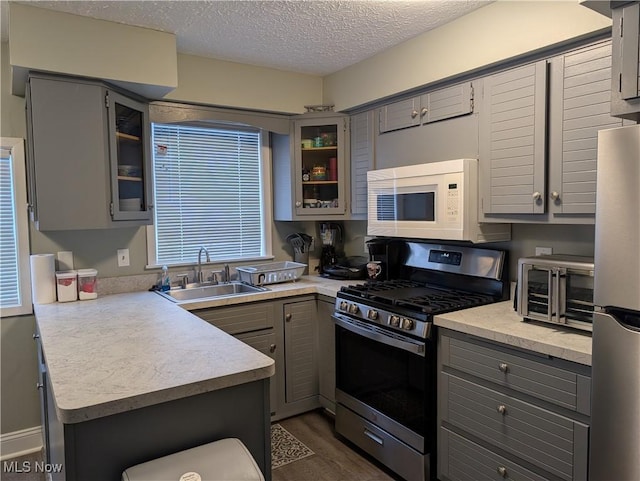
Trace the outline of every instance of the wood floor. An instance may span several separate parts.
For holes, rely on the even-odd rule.
[[[378,464],[357,448],[341,438],[336,438],[333,428],[333,418],[321,410],[309,412],[299,416],[279,421],[283,427],[311,449],[316,454],[283,466],[272,471],[272,481],[396,481],[401,479]]]

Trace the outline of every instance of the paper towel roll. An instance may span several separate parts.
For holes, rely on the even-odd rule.
[[[32,294],[33,304],[46,304],[56,302],[55,264],[55,256],[52,254],[38,254],[30,256]]]

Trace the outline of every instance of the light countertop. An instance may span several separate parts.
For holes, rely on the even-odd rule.
[[[591,353],[592,339],[590,333],[561,326],[532,322],[523,322],[514,310],[512,300],[458,311],[435,316],[434,321],[435,325],[516,347],[589,366],[591,365]]]
[[[58,415],[63,423],[76,423],[269,377],[276,371],[273,360],[212,325],[191,314],[188,310],[237,304],[245,302],[316,293],[333,297],[342,285],[353,284],[355,281],[338,281],[309,276],[296,282],[272,285],[267,292],[212,300],[174,303],[153,292],[140,292],[102,296],[94,300],[38,305],[34,308]]]
[[[334,298],[340,287],[363,281],[340,281],[311,276],[305,276],[297,282],[270,285],[268,291],[232,297],[174,303],[153,292],[140,292],[102,296],[95,300],[34,306],[58,414],[62,422],[75,423],[270,377],[275,371],[274,361],[219,329],[188,312],[196,309],[225,306],[294,296],[321,294]],[[511,300],[436,316],[435,325],[513,346],[587,365],[591,365],[591,338],[589,334],[561,327],[522,322],[513,310]]]

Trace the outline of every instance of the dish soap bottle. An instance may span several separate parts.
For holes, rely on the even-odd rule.
[[[162,268],[162,272],[160,290],[164,292],[169,291],[170,289],[170,279],[168,274],[168,270],[167,266],[163,266]]]

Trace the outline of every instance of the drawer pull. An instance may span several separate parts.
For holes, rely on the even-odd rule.
[[[271,353],[274,353],[276,350],[276,344],[271,344],[269,348],[269,352]]]
[[[503,415],[505,415],[507,410],[505,405],[499,405],[497,408],[497,412]]]
[[[504,373],[507,373],[509,369],[509,367],[507,363],[499,363],[499,370]]]
[[[291,313],[287,313],[285,316],[285,320],[286,322],[290,322],[292,318],[292,314]]]
[[[364,434],[369,438],[378,444],[382,446],[384,445],[384,440],[367,429],[364,429]]]
[[[505,478],[507,477],[507,471],[506,467],[502,466],[499,466],[497,469],[498,474],[502,477]]]

